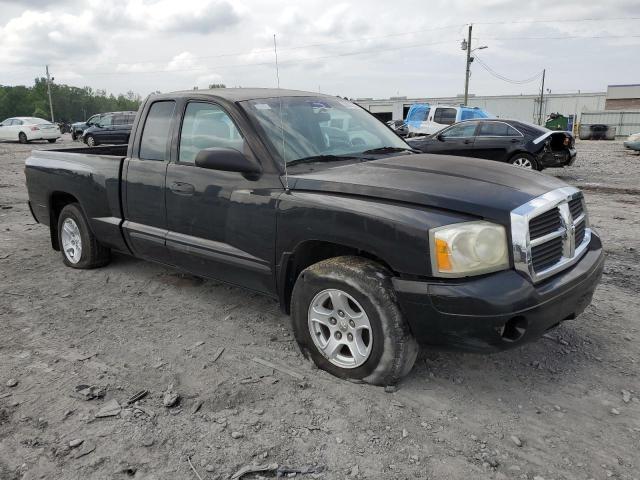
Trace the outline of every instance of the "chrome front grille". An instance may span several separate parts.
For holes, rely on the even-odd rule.
[[[511,212],[511,226],[515,268],[528,276],[534,281],[539,281],[549,277],[575,263],[585,253],[591,237],[591,233],[581,191],[571,187],[564,187],[548,193],[534,199]]]
[[[554,208],[530,220],[529,225],[529,234],[531,239],[539,238],[557,230],[561,227],[561,217],[558,208]]]

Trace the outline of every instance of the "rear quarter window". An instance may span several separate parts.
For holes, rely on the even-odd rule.
[[[139,158],[148,160],[165,161],[168,157],[168,139],[175,106],[175,101],[157,101],[150,108],[144,126],[140,145]]]
[[[433,121],[436,123],[448,125],[455,123],[456,119],[457,112],[455,108],[437,108],[435,111]]]

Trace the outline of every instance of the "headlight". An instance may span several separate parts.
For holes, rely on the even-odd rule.
[[[461,277],[482,274],[502,270],[508,268],[508,253],[506,232],[503,226],[484,221],[469,222],[449,225],[430,230],[430,237],[431,259],[433,274],[440,277]]]

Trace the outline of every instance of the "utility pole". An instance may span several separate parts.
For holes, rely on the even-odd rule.
[[[470,24],[468,28],[468,39],[466,49],[467,53],[466,58],[466,67],[465,80],[464,101],[464,105],[467,105],[468,101],[468,95],[469,83],[471,59],[471,52],[472,30],[472,24]]]
[[[51,82],[48,65],[46,65],[46,66],[47,88],[49,101],[50,109],[51,122],[53,123],[55,122],[54,117],[52,102],[51,89]]]
[[[543,99],[544,101],[544,85],[545,79],[546,69],[543,69],[542,79],[541,86],[540,99],[538,124],[542,126]]]

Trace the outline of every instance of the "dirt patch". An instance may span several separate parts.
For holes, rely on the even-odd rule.
[[[3,167],[0,203],[15,208],[0,211],[0,409],[8,414],[0,424],[0,479],[197,479],[188,461],[203,479],[226,479],[243,466],[275,463],[295,468],[322,467],[322,474],[299,474],[294,478],[351,479],[574,479],[607,478],[631,480],[638,477],[640,442],[640,276],[638,265],[640,210],[625,203],[635,197],[622,190],[637,189],[640,175],[618,142],[578,142],[578,160],[572,168],[544,171],[575,184],[597,184],[613,190],[585,190],[592,225],[602,234],[607,256],[603,281],[589,309],[576,320],[568,321],[535,343],[495,355],[478,355],[423,349],[412,372],[393,394],[377,388],[337,380],[306,362],[294,346],[288,323],[275,302],[261,296],[120,255],[106,268],[82,272],[64,267],[57,252],[51,251],[47,228],[33,223],[26,205],[23,166],[31,148],[52,148],[46,144],[2,144],[0,158]],[[105,387],[105,396],[88,400],[75,395],[78,384]],[[256,357],[304,376],[303,380],[256,362]],[[180,394],[175,406],[165,407],[163,403],[167,390]],[[144,389],[149,393],[134,405],[126,402]],[[16,387],[4,386],[9,377],[19,380]],[[106,406],[113,415],[96,417]]]

